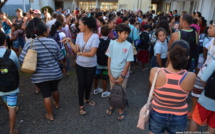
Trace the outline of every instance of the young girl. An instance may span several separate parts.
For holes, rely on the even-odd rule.
[[[101,27],[106,24],[103,18],[98,18],[97,20],[98,34],[100,38],[101,36]]]
[[[167,58],[168,46],[166,38],[167,38],[167,34],[165,30],[163,28],[159,28],[156,32],[155,34],[158,40],[157,40],[155,45],[154,48],[154,55],[151,61],[151,67],[165,67],[166,65]]]
[[[113,18],[112,18],[108,20],[108,26],[110,30],[111,28],[110,34],[109,32],[108,38],[113,40],[117,38],[115,37],[118,36],[114,34],[114,30],[116,25],[116,20]]]

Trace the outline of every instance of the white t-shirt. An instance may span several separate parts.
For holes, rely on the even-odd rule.
[[[208,49],[207,59],[206,60],[202,67],[201,66],[200,70],[198,74],[198,77],[201,77],[202,73],[204,72],[208,65],[210,63],[215,60],[215,47],[214,43],[215,39],[213,38],[214,39],[210,39],[212,40],[204,47]]]
[[[161,59],[163,59],[167,58],[168,46],[167,41],[166,41],[163,43],[160,41],[158,39],[154,47],[154,56],[156,56],[156,54],[161,54]]]
[[[61,32],[59,32],[59,34],[60,40],[61,40],[66,37],[65,33]],[[62,48],[62,50],[66,48],[63,46],[65,45],[61,44],[62,46],[61,50]]]
[[[92,34],[92,35],[87,42],[86,45],[85,44],[84,38],[83,37],[84,33],[79,33],[77,36],[76,40],[76,44],[79,45],[80,51],[81,52],[88,52],[92,49],[91,48],[95,47],[98,48],[100,42],[99,37],[97,34]],[[93,67],[97,66],[97,60],[96,53],[93,57],[89,57],[81,56],[82,55],[77,56],[77,61],[76,59],[77,64],[83,67]],[[84,46],[84,44],[85,45],[85,49]]]
[[[47,25],[50,30],[52,26],[56,21],[56,19],[54,19],[49,21],[45,24]]]

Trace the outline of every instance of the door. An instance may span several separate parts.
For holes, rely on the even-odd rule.
[[[64,9],[63,2],[55,2],[55,9],[58,8]]]

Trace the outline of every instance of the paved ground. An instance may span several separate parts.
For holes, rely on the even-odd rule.
[[[149,71],[142,72],[138,68],[135,73],[136,74],[131,75],[128,82],[127,93],[128,98],[130,107],[126,109],[126,119],[122,122],[117,121],[117,112],[115,111],[113,115],[109,116],[105,115],[105,111],[108,106],[108,99],[104,99],[99,95],[91,95],[91,98],[96,102],[96,106],[86,106],[86,110],[88,111],[88,114],[83,116],[79,115],[77,91],[77,80],[76,75],[72,67],[72,71],[69,77],[62,79],[59,86],[60,88],[60,93],[61,97],[60,101],[61,109],[59,110],[54,110],[55,122],[50,122],[45,119],[45,111],[41,95],[35,95],[34,92],[35,88],[33,84],[31,84],[30,76],[22,74],[20,82],[21,82],[20,87],[21,91],[19,95],[18,101],[19,111],[17,117],[16,127],[19,129],[20,134],[144,134],[148,133],[148,126],[144,132],[136,128],[139,112],[140,108],[146,103],[148,91],[148,81]],[[8,116],[6,109],[0,104],[0,134],[7,134],[9,129]],[[190,100],[187,101],[190,103]]]

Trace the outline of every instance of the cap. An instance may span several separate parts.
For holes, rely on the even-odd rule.
[[[15,11],[18,12],[22,12],[24,11],[20,8],[19,8]]]
[[[39,10],[34,10],[33,13],[37,14],[41,14],[41,11]]]

